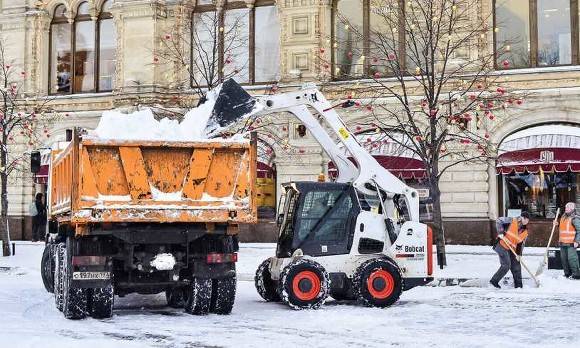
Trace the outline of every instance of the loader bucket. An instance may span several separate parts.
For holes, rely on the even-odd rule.
[[[237,82],[232,79],[227,79],[223,84],[217,98],[211,115],[208,122],[208,128],[206,129],[206,133],[211,133],[220,128],[228,127],[242,119],[252,111],[256,102],[254,98],[247,93]]]

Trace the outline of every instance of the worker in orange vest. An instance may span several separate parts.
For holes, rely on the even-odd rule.
[[[565,276],[569,278],[580,279],[580,269],[578,256],[576,248],[580,245],[580,217],[575,214],[575,202],[568,202],[565,207],[565,211],[559,222],[555,220],[554,225],[559,227],[559,237],[561,261]]]
[[[497,288],[501,288],[499,284],[500,280],[511,270],[514,280],[514,288],[522,288],[522,283],[521,264],[510,249],[510,246],[517,254],[521,256],[523,252],[523,248],[528,234],[527,226],[529,222],[529,214],[523,211],[520,216],[516,218],[506,217],[501,217],[496,221],[496,225],[498,233],[498,237],[495,242],[493,249],[499,255],[500,266],[498,270],[490,280],[490,284]],[[505,240],[500,239],[500,236],[504,236]]]

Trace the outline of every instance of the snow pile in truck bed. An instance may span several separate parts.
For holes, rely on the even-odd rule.
[[[190,110],[185,114],[184,119],[180,122],[166,118],[160,120],[156,120],[153,113],[150,109],[146,109],[134,112],[130,114],[124,114],[113,110],[104,112],[96,129],[88,134],[101,139],[112,140],[136,140],[159,141],[197,141],[206,139],[205,130],[217,98],[220,88],[219,87],[207,93],[207,101],[203,104]],[[240,141],[239,136],[232,140]]]

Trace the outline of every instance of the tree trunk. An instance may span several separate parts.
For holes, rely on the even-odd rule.
[[[7,182],[8,177],[6,170],[7,160],[7,156],[6,151],[2,150],[0,153],[0,165],[1,169],[0,174],[0,187],[1,185],[0,196],[1,201],[0,204],[0,239],[3,243],[2,254],[4,256],[11,256],[10,239],[8,225],[8,205]]]
[[[436,178],[431,180],[430,181],[430,187],[431,191],[430,194],[433,201],[433,229],[437,251],[437,263],[442,270],[446,266],[445,239],[445,234],[441,210],[441,193],[440,193],[438,180]]]
[[[8,225],[8,212],[7,187],[6,176],[3,172],[1,175],[0,173],[1,181],[1,191],[0,224],[0,239],[2,242],[3,248],[2,252],[3,256],[11,256],[10,239]]]

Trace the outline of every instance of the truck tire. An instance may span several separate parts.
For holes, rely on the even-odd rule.
[[[190,314],[197,315],[205,315],[209,313],[211,304],[212,286],[212,279],[205,279],[194,277],[192,280],[192,284],[187,289],[187,299],[185,303],[185,311]]]
[[[270,302],[277,302],[282,301],[277,291],[276,287],[276,283],[272,280],[269,268],[270,268],[271,259],[268,258],[260,264],[256,272],[255,277],[255,286],[258,293],[265,301]]]
[[[114,290],[113,285],[109,285],[109,286],[101,288],[97,288],[91,289],[93,291],[89,291],[90,303],[91,304],[87,306],[90,308],[90,316],[96,319],[100,319],[109,318],[113,316],[114,299]]]
[[[354,293],[358,300],[365,305],[371,307],[386,307],[392,305],[399,299],[404,287],[402,276],[399,268],[392,260],[382,258],[368,260],[358,267],[353,278],[353,285]]]
[[[330,286],[330,279],[328,274],[322,266],[313,260],[305,259],[297,259],[284,268],[280,275],[280,280],[278,284],[278,291],[282,299],[282,301],[294,309],[318,309],[326,300],[329,294]]]
[[[62,312],[63,311],[64,295],[63,289],[64,273],[64,258],[65,250],[64,244],[60,243],[55,246],[55,257],[55,267],[54,288],[55,304],[58,310]]]
[[[178,288],[173,288],[168,290],[167,289],[165,293],[168,306],[172,307],[173,308],[183,308],[185,304],[186,296],[186,288],[180,287]]]
[[[55,282],[54,278],[55,272],[55,258],[54,251],[55,249],[53,244],[47,244],[44,249],[43,254],[41,260],[41,275],[44,287],[48,293],[54,293],[54,286]]]
[[[81,319],[87,316],[88,312],[87,303],[88,305],[87,289],[77,288],[72,286],[72,264],[71,254],[73,241],[69,237],[65,250],[62,265],[63,263],[63,270],[62,274],[63,278],[63,313],[66,319]]]
[[[212,294],[210,308],[210,312],[223,315],[230,314],[232,310],[235,301],[236,289],[236,276],[227,278],[219,279],[212,279]]]

